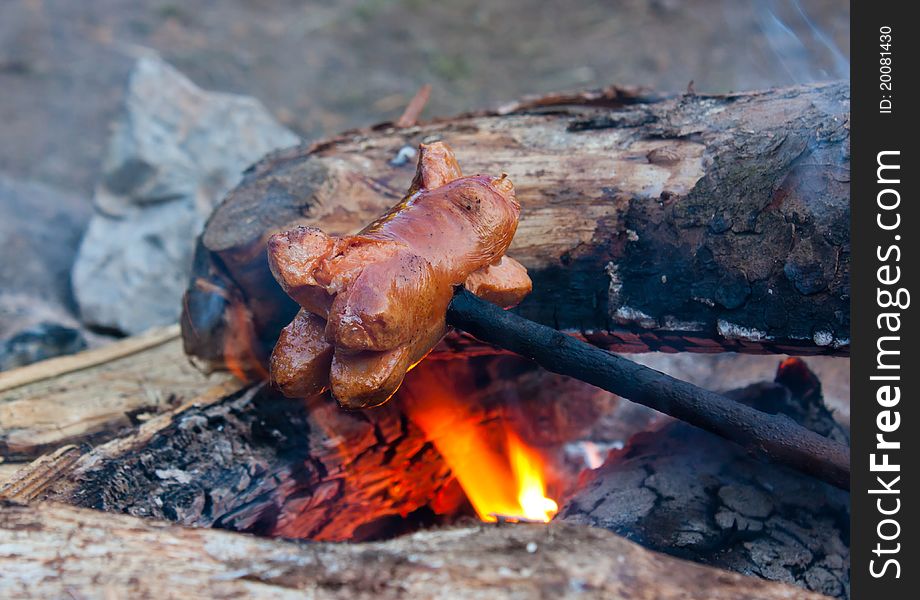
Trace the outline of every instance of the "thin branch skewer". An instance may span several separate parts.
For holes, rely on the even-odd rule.
[[[750,452],[810,475],[843,489],[850,489],[850,452],[847,446],[808,430],[784,415],[771,415],[672,377],[571,337],[549,327],[530,321],[483,300],[462,288],[454,297],[448,309],[447,320],[450,325],[471,334],[482,341],[496,345],[533,360],[547,370],[581,380],[716,434],[740,445]]]

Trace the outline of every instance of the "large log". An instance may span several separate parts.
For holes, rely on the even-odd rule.
[[[184,528],[156,521],[100,513],[54,504],[27,506],[0,501],[0,596],[11,598],[281,598],[353,599],[450,598],[623,598],[668,600],[819,599],[824,597],[776,583],[739,575],[654,553],[604,530],[565,524],[542,526],[478,526],[428,531],[385,542],[357,544],[300,544],[212,530]]]
[[[510,253],[531,271],[535,292],[515,310],[526,317],[585,337],[594,343],[617,350],[693,350],[848,354],[849,343],[849,91],[845,82],[741,94],[655,98],[624,90],[520,103],[501,111],[461,116],[407,129],[386,125],[315,144],[274,153],[253,167],[212,216],[201,239],[183,320],[186,349],[212,366],[221,366],[229,330],[233,336],[242,319],[229,308],[242,301],[248,307],[263,354],[273,343],[279,331],[296,309],[271,278],[264,255],[267,235],[297,225],[316,225],[333,234],[352,233],[399,200],[413,173],[412,150],[420,141],[449,140],[466,172],[509,172],[522,205],[521,222]]]

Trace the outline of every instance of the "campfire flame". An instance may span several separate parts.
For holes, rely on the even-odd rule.
[[[502,420],[484,420],[484,415],[473,408],[445,383],[446,377],[422,363],[405,381],[401,395],[403,405],[410,418],[421,428],[449,466],[480,519],[489,522],[507,520],[549,522],[558,510],[558,504],[546,495],[546,464],[538,452],[524,443]]]
[[[507,444],[508,452],[518,491],[517,499],[524,518],[535,521],[549,522],[558,511],[558,504],[546,495],[546,488],[543,476],[543,465],[539,455],[523,444],[516,435],[508,431]]]

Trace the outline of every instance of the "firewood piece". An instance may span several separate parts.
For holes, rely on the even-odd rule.
[[[464,115],[404,129],[381,127],[353,132],[306,147],[277,152],[255,165],[212,215],[204,232],[193,279],[213,279],[217,270],[237,287],[252,313],[258,335],[268,350],[299,309],[273,280],[264,254],[269,235],[304,224],[335,234],[352,234],[398,200],[412,176],[410,150],[435,138],[449,141],[466,172],[509,173],[522,207],[520,225],[509,253],[528,269],[536,290],[514,310],[519,314],[618,351],[676,350],[808,354],[849,354],[849,88],[844,82],[734,94],[654,97],[629,90],[552,97],[511,106],[499,112]],[[205,310],[189,315],[189,352],[211,362],[220,350],[219,323]],[[188,306],[209,308],[208,292],[192,283],[188,294],[205,298]],[[454,347],[472,340],[449,340]]]
[[[601,529],[568,524],[468,527],[421,532],[384,542],[353,544],[320,543],[304,545],[282,540],[270,540],[211,529],[189,528],[123,515],[112,515],[49,503],[28,506],[0,501],[0,549],[0,585],[0,596],[22,598],[77,597],[159,597],[166,595],[185,598],[304,598],[379,600],[414,598],[479,598],[485,593],[495,599],[584,596],[669,600],[736,600],[740,598],[820,600],[821,596],[781,584],[752,578],[658,554]]]
[[[30,502],[44,493],[51,484],[68,472],[79,458],[82,453],[75,445],[64,446],[49,454],[41,457],[31,463],[25,468],[20,468],[5,480],[0,481],[0,499],[14,500],[20,502]]]
[[[233,379],[215,384],[198,374],[198,380],[209,385],[198,394],[189,396],[181,373],[198,373],[186,363],[177,339],[167,343],[118,361],[103,371],[86,371],[94,385],[77,378],[74,391],[90,418],[98,408],[85,399],[100,397],[109,412],[116,415],[146,398],[143,388],[137,389],[139,372],[161,364],[176,376],[171,387],[159,377],[147,381],[148,389],[168,398],[172,388],[180,405],[164,404],[165,414],[152,413],[134,429],[117,421],[111,429],[112,440],[101,444],[95,435],[75,436],[69,430],[52,438],[53,429],[43,430],[44,413],[29,408],[43,399],[33,397],[20,406],[23,424],[30,412],[38,417],[35,433],[27,438],[34,452],[39,438],[53,449],[67,443],[74,444],[25,466],[0,464],[0,479],[15,477],[0,488],[0,494],[21,500],[48,499],[106,510],[166,518],[197,526],[212,526],[216,520],[225,528],[305,538],[340,539],[353,529],[356,539],[397,532],[454,515],[463,497],[442,458],[408,417],[399,397],[393,405],[358,414],[340,410],[332,399],[289,400],[267,390],[240,392],[241,383]],[[509,354],[502,356],[480,356],[467,368],[467,360],[435,361],[437,366],[457,365],[444,376],[462,383],[463,399],[483,425],[506,418],[530,445],[551,446],[584,436],[596,422],[614,411],[618,402],[611,395],[545,371],[522,358]],[[559,393],[580,395],[578,410],[556,410]],[[67,379],[45,381],[49,401],[61,398],[52,391],[67,386]],[[126,393],[119,406],[106,394]]]
[[[22,467],[22,465],[18,464],[0,463],[0,487],[11,480]]]
[[[173,325],[152,329],[145,333],[94,349],[71,355],[58,357],[8,371],[0,372],[0,393],[45,380],[55,378],[75,372],[91,369],[163,344],[179,337],[179,328]]]
[[[787,417],[762,412],[588,344],[543,325],[530,321],[478,298],[464,289],[460,289],[449,306],[447,320],[453,326],[468,332],[479,339],[530,358],[548,370],[582,380],[721,436],[740,445],[753,454],[764,457],[845,489],[850,489],[850,454],[848,446],[820,435],[799,425]]]

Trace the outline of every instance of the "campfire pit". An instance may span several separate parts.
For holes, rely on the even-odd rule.
[[[715,513],[714,533],[681,531],[684,537],[650,536],[648,530],[680,531],[672,509],[656,513],[655,502],[685,494],[669,488],[653,467],[619,468],[652,446],[631,442],[590,479],[577,475],[586,466],[597,466],[592,451],[620,446],[662,418],[464,336],[450,336],[412,373],[393,402],[367,412],[343,412],[329,396],[286,399],[264,382],[268,353],[296,309],[272,280],[264,254],[269,235],[296,225],[319,225],[345,235],[393,200],[397,181],[408,173],[393,157],[418,142],[448,136],[478,170],[493,171],[493,160],[514,173],[524,214],[514,253],[533,274],[535,292],[517,311],[605,348],[846,354],[848,347],[846,220],[847,187],[837,176],[847,146],[845,86],[830,85],[734,96],[657,99],[622,90],[525,103],[495,114],[467,116],[422,127],[386,127],[276,154],[255,167],[212,218],[200,244],[183,317],[185,347],[200,364],[211,369],[232,368],[249,382],[192,398],[95,448],[66,448],[18,476],[3,492],[12,499],[43,498],[77,506],[268,536],[326,541],[382,540],[430,526],[462,523],[477,517],[504,527],[510,521],[569,520],[607,527],[684,558],[709,560],[723,550],[733,557],[720,565],[840,596],[846,593],[845,493],[780,467],[767,468],[716,438],[706,440],[733,468],[712,467],[686,500],[728,509]],[[750,391],[745,400],[761,410],[784,413],[825,436],[846,440],[820,402],[820,387],[792,362],[774,388]],[[794,523],[809,557],[764,559],[783,534],[775,515]],[[814,514],[765,491],[779,482],[781,490],[807,490],[813,506],[832,507],[831,514]],[[740,492],[769,507],[767,514],[747,514],[734,501]],[[610,502],[642,514],[635,519],[613,519],[598,507]],[[611,500],[618,485],[653,505]],[[836,271],[823,269],[832,254]]]

